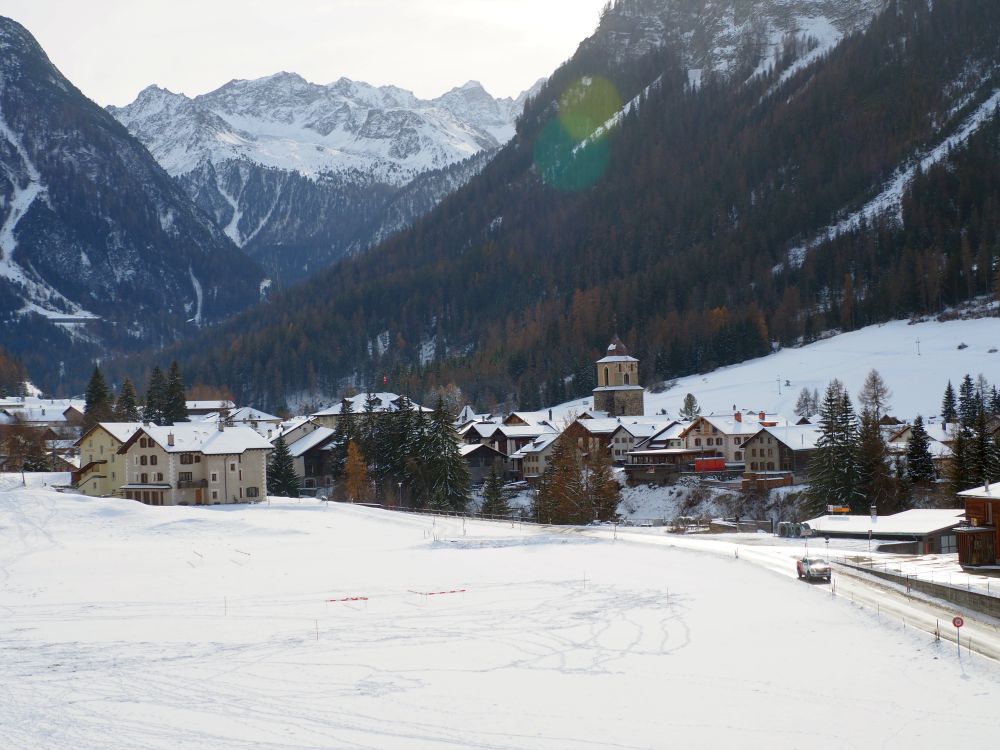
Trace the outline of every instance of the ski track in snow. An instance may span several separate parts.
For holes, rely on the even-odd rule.
[[[970,137],[995,111],[1000,103],[1000,90],[995,90],[992,95],[971,114],[964,121],[953,133],[924,155],[914,164],[899,171],[885,186],[880,193],[861,208],[839,222],[821,231],[818,236],[805,245],[792,248],[788,253],[788,264],[795,268],[801,266],[807,252],[825,241],[856,229],[863,219],[870,222],[877,216],[891,212],[896,221],[902,221],[901,199],[907,187],[912,181],[918,169],[925,171],[946,157],[949,150],[965,143]],[[775,272],[780,271],[781,266],[775,266]]]
[[[307,500],[220,508],[155,508],[124,500],[87,498],[19,484],[20,476],[0,475],[0,748],[93,748],[343,748],[541,750],[549,748],[661,748],[665,737],[690,747],[809,748],[980,746],[996,732],[991,709],[999,694],[996,665],[974,656],[956,663],[954,649],[828,595],[827,588],[796,583],[790,558],[776,573],[726,554],[694,552],[630,541],[582,537],[577,530],[414,516]],[[803,659],[813,655],[823,663],[822,675],[803,676]],[[454,595],[428,596],[417,592],[462,589]],[[326,600],[365,595],[365,603]],[[851,716],[851,722],[828,722],[829,716]]]

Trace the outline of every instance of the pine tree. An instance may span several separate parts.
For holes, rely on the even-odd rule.
[[[679,412],[679,418],[686,420],[692,420],[696,418],[700,415],[700,407],[695,397],[690,393],[685,395],[682,407]]]
[[[356,416],[353,410],[353,402],[348,398],[344,398],[341,402],[341,408],[334,431],[330,450],[327,459],[327,471],[336,479],[343,478],[347,457],[348,447],[351,442],[357,440],[358,434]]]
[[[95,366],[85,394],[85,405],[83,423],[83,430],[87,431],[99,422],[110,421],[113,415],[111,396],[99,367]]]
[[[344,473],[345,491],[349,502],[356,503],[368,502],[371,497],[371,483],[365,458],[356,442],[351,441],[348,446],[346,463]]]
[[[295,472],[293,459],[286,444],[283,436],[279,436],[275,442],[273,455],[267,471],[267,486],[268,494],[285,497],[299,497],[300,479]]]
[[[876,369],[872,369],[868,374],[860,392],[858,398],[863,411],[870,411],[874,413],[876,421],[888,413],[890,408],[889,399],[892,395],[890,390],[880,374]]]
[[[172,361],[165,385],[162,420],[163,424],[172,424],[188,421],[188,414],[186,404],[185,388],[177,361]]]
[[[965,374],[959,389],[958,406],[958,420],[960,424],[967,432],[971,430],[976,421],[977,415],[980,410],[980,401],[973,380],[969,374]]]
[[[895,501],[895,488],[887,461],[887,446],[882,436],[874,400],[869,400],[871,407],[864,410],[861,416],[858,443],[859,488],[869,504],[874,504],[878,512],[883,514],[900,510]]]
[[[929,447],[930,439],[924,427],[923,418],[918,414],[911,429],[911,435],[908,445],[906,459],[906,475],[911,483],[931,483],[937,477]]]
[[[952,493],[956,493],[971,488],[974,483],[970,482],[969,460],[970,446],[970,439],[967,435],[965,430],[956,426],[951,446],[952,456],[948,466],[947,476]]]
[[[488,516],[504,518],[509,517],[510,511],[502,479],[498,472],[495,463],[491,468],[483,487],[483,504],[481,510],[482,516]]]
[[[141,420],[141,415],[137,400],[137,394],[134,386],[131,380],[125,376],[114,410],[114,420],[121,422],[137,422]]]
[[[824,512],[825,506],[830,504],[850,507],[852,512],[865,512],[864,496],[859,489],[859,474],[857,458],[857,426],[849,396],[839,380],[834,379],[828,386],[819,413],[820,436],[817,440],[817,448],[807,467],[809,480],[808,501],[809,510],[817,514]]]
[[[467,463],[461,454],[457,435],[454,429],[454,417],[445,406],[443,400],[439,397],[430,421],[430,439],[427,446],[430,450],[430,455],[418,457],[426,463],[429,482],[428,491],[428,502],[431,507],[441,510],[464,511],[470,498],[471,479]]]
[[[941,410],[941,416],[942,420],[946,425],[955,423],[958,419],[957,404],[954,388],[949,380],[944,395]]]
[[[581,468],[575,445],[568,439],[560,437],[555,442],[539,484],[533,509],[536,520],[541,523],[554,524],[565,524],[588,523],[594,519],[593,509],[586,495],[586,491],[583,484]]]
[[[143,411],[143,420],[158,425],[165,424],[164,417],[167,384],[165,376],[157,365],[151,373]]]
[[[971,437],[968,443],[966,465],[968,482],[969,486],[988,485],[989,473],[992,463],[992,448],[987,417],[984,409],[980,408],[972,426]]]
[[[431,443],[431,429],[429,421],[425,412],[421,410],[416,410],[413,417],[411,430],[408,437],[406,448],[405,470],[403,479],[409,490],[409,495],[416,507],[421,508],[428,504],[431,484],[429,466],[424,459],[432,454],[434,449]]]

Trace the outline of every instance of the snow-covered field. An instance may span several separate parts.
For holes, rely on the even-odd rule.
[[[870,369],[878,369],[892,391],[890,413],[906,421],[920,414],[926,418],[938,414],[945,387],[949,379],[956,388],[964,374],[984,374],[992,384],[1000,380],[1000,321],[996,317],[942,322],[933,321],[910,324],[906,321],[895,321],[831,337],[799,348],[785,348],[774,354],[703,374],[678,379],[673,387],[661,394],[645,393],[646,415],[658,414],[662,409],[675,418],[687,392],[696,396],[703,414],[727,414],[732,408],[762,410],[791,418],[802,387],[818,390],[821,398],[830,378],[839,377],[855,400]],[[553,416],[561,421],[592,407],[592,398],[571,401],[553,409]]]
[[[1000,669],[979,656],[956,658],[953,648],[829,596],[828,587],[807,585],[732,556],[581,536],[578,532],[421,517],[307,500],[224,508],[149,507],[123,500],[86,498],[8,482],[0,492],[0,748],[704,748],[866,748],[983,747],[996,736],[995,706],[1000,695]]]

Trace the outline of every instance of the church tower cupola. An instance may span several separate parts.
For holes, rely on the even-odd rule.
[[[638,382],[638,360],[628,355],[628,349],[616,334],[607,348],[606,356],[597,361],[597,386],[593,393],[595,410],[605,412],[611,417],[624,416],[640,416],[644,414],[644,391]]]

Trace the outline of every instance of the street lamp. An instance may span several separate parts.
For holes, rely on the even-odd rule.
[[[402,480],[397,483],[398,487],[397,496],[397,510],[401,509],[402,506],[401,501],[401,492]]]

